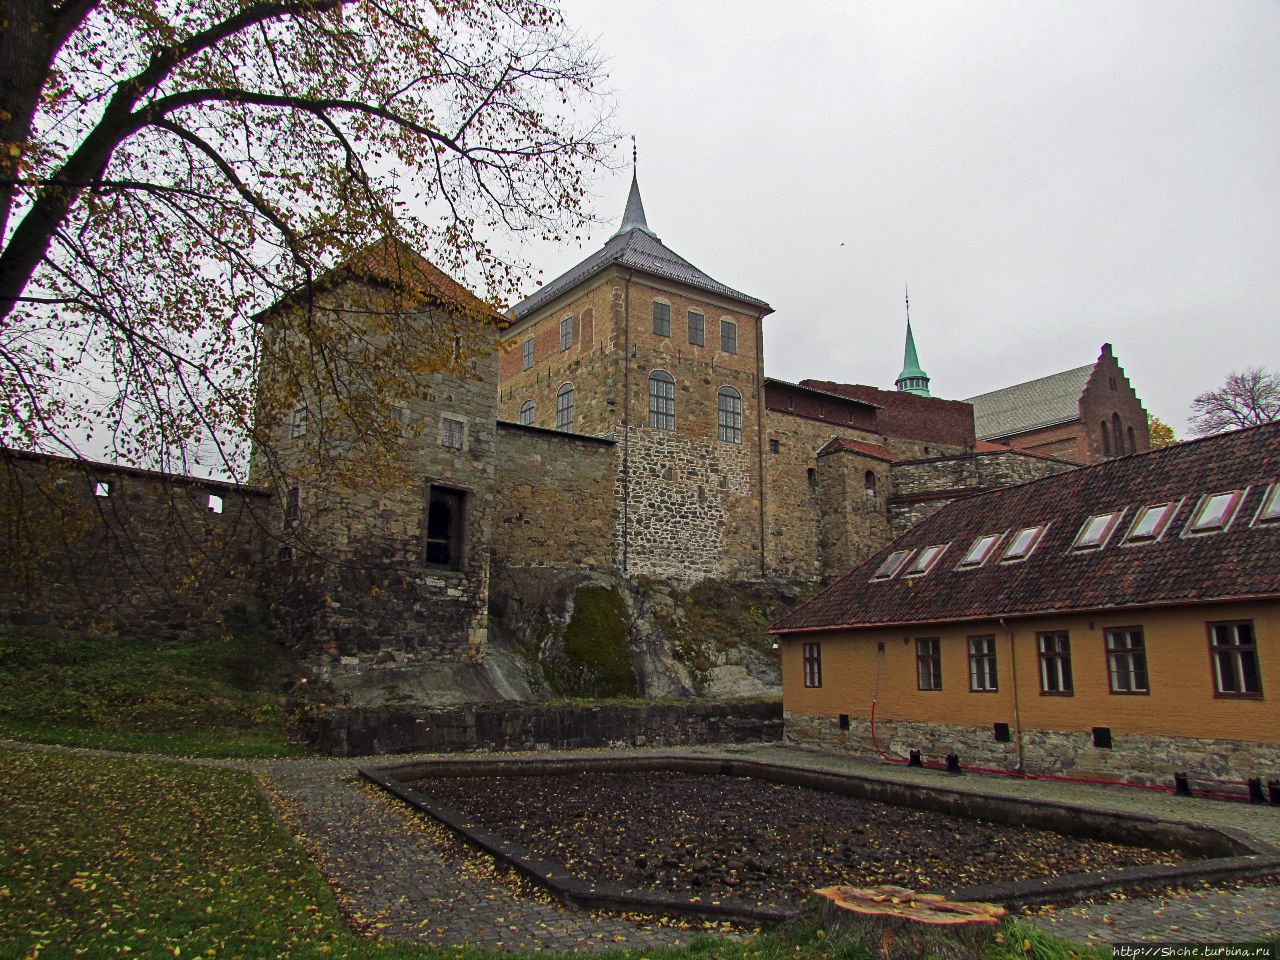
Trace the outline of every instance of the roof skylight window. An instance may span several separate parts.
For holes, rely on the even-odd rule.
[[[914,561],[906,571],[905,576],[910,577],[926,575],[948,547],[948,543],[928,546],[919,551]]]
[[[893,578],[900,572],[914,551],[910,549],[896,551],[890,554],[873,575],[872,580],[885,580]]]
[[[1025,560],[1031,555],[1046,531],[1048,525],[1040,525],[1020,529],[1010,541],[1001,558],[1001,562],[1012,562]]]
[[[1207,495],[1202,498],[1185,531],[1189,534],[1211,533],[1225,530],[1233,519],[1243,496],[1243,490],[1236,490]]]
[[[1159,540],[1177,510],[1179,503],[1170,501],[1145,506],[1139,512],[1125,539],[1125,543],[1147,543]]]
[[[1255,523],[1280,523],[1280,482],[1271,485],[1264,498],[1263,502],[1255,519]]]
[[[1074,550],[1086,550],[1101,549],[1107,542],[1123,514],[1123,509],[1091,516],[1085,522],[1078,534],[1072,548]]]
[[[1001,538],[1002,534],[991,534],[979,537],[975,540],[958,565],[956,569],[969,569],[981,566],[990,557]]]

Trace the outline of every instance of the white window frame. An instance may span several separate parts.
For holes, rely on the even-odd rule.
[[[1082,525],[1071,547],[1072,551],[1095,551],[1104,549],[1114,532],[1118,528],[1126,510],[1122,508],[1115,511],[1110,511],[1089,516]],[[1096,521],[1103,521],[1104,525],[1100,535],[1095,542],[1085,543],[1085,536]]]
[[[994,634],[971,636],[967,638],[970,692],[998,692],[998,675],[997,654]]]
[[[1215,492],[1201,496],[1183,531],[1183,537],[1212,535],[1229,531],[1248,492],[1247,488]],[[1204,516],[1213,504],[1224,502],[1223,510],[1219,521],[1211,525],[1204,525]]]
[[[1275,482],[1265,491],[1251,525],[1265,525],[1280,524],[1280,482]]]
[[[921,549],[911,564],[903,573],[904,577],[911,578],[924,577],[934,568],[950,546],[950,542],[941,544],[932,544]]]
[[[1122,542],[1123,546],[1142,545],[1159,542],[1173,525],[1173,521],[1181,509],[1183,499],[1158,501],[1145,504],[1137,509],[1133,520],[1128,529]],[[1164,512],[1152,532],[1139,538],[1136,532],[1150,512],[1163,507]]]
[[[1024,562],[1030,558],[1043,540],[1049,527],[1048,523],[1034,526],[1019,528],[1009,539],[1002,554],[999,563],[1008,564]],[[1020,553],[1015,554],[1014,552],[1023,536],[1028,533],[1032,534],[1026,546]]]
[[[891,552],[870,579],[873,582],[893,579],[904,569],[908,561],[915,552],[914,548]]]
[[[976,538],[957,565],[956,569],[961,570],[975,569],[980,567],[995,554],[1006,532],[991,534],[985,534]]]

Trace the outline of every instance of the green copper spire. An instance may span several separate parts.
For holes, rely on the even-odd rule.
[[[907,315],[907,327],[904,360],[904,366],[896,381],[898,391],[908,392],[925,397],[931,396],[929,389],[930,379],[920,366],[915,345],[909,317],[909,292],[906,297]]]

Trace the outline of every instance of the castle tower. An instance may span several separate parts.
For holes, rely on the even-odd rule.
[[[931,396],[929,389],[930,377],[920,368],[908,313],[904,358],[904,366],[896,381],[897,390],[925,397]]]
[[[694,581],[707,577],[758,576],[763,572],[763,389],[762,320],[773,308],[708,276],[668,247],[648,223],[634,174],[618,230],[594,253],[511,309],[512,323],[503,335],[498,408],[503,430],[525,428],[612,438],[616,443],[615,564],[622,572]],[[574,458],[566,445],[564,459]]]

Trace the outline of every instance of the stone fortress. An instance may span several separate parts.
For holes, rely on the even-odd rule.
[[[544,693],[720,694],[776,691],[777,663],[764,651],[697,650],[687,592],[701,583],[729,583],[728,607],[755,607],[757,595],[786,603],[846,570],[950,500],[1147,447],[1146,413],[1107,344],[1096,363],[964,402],[931,397],[908,323],[904,368],[894,390],[826,381],[783,382],[766,376],[762,325],[769,303],[714,280],[670,249],[648,225],[634,178],[620,227],[597,252],[499,317],[420,257],[415,267],[437,293],[420,308],[426,326],[463,304],[474,317],[457,365],[434,374],[421,395],[400,405],[404,417],[426,427],[403,443],[399,469],[354,480],[316,467],[331,462],[333,439],[315,427],[314,394],[269,424],[274,462],[255,453],[250,490],[93,464],[78,496],[106,527],[87,526],[77,575],[91,580],[111,566],[112,525],[179,485],[198,510],[209,487],[238,567],[231,581],[206,563],[187,603],[172,607],[167,619],[209,623],[230,607],[262,610],[316,672],[357,697],[393,696],[435,702],[528,697]],[[346,264],[333,272],[314,301],[329,311],[357,313],[364,290],[392,280]],[[72,468],[56,459],[10,454],[10,483]],[[158,542],[192,537],[191,524],[149,525]],[[615,647],[613,665],[574,649],[604,637]],[[98,622],[111,619],[112,587],[91,592]],[[12,620],[33,608],[12,581],[6,612]],[[116,627],[156,623],[125,605]],[[611,671],[634,676],[618,688],[593,682]],[[102,483],[111,485],[111,511],[103,511]]]

